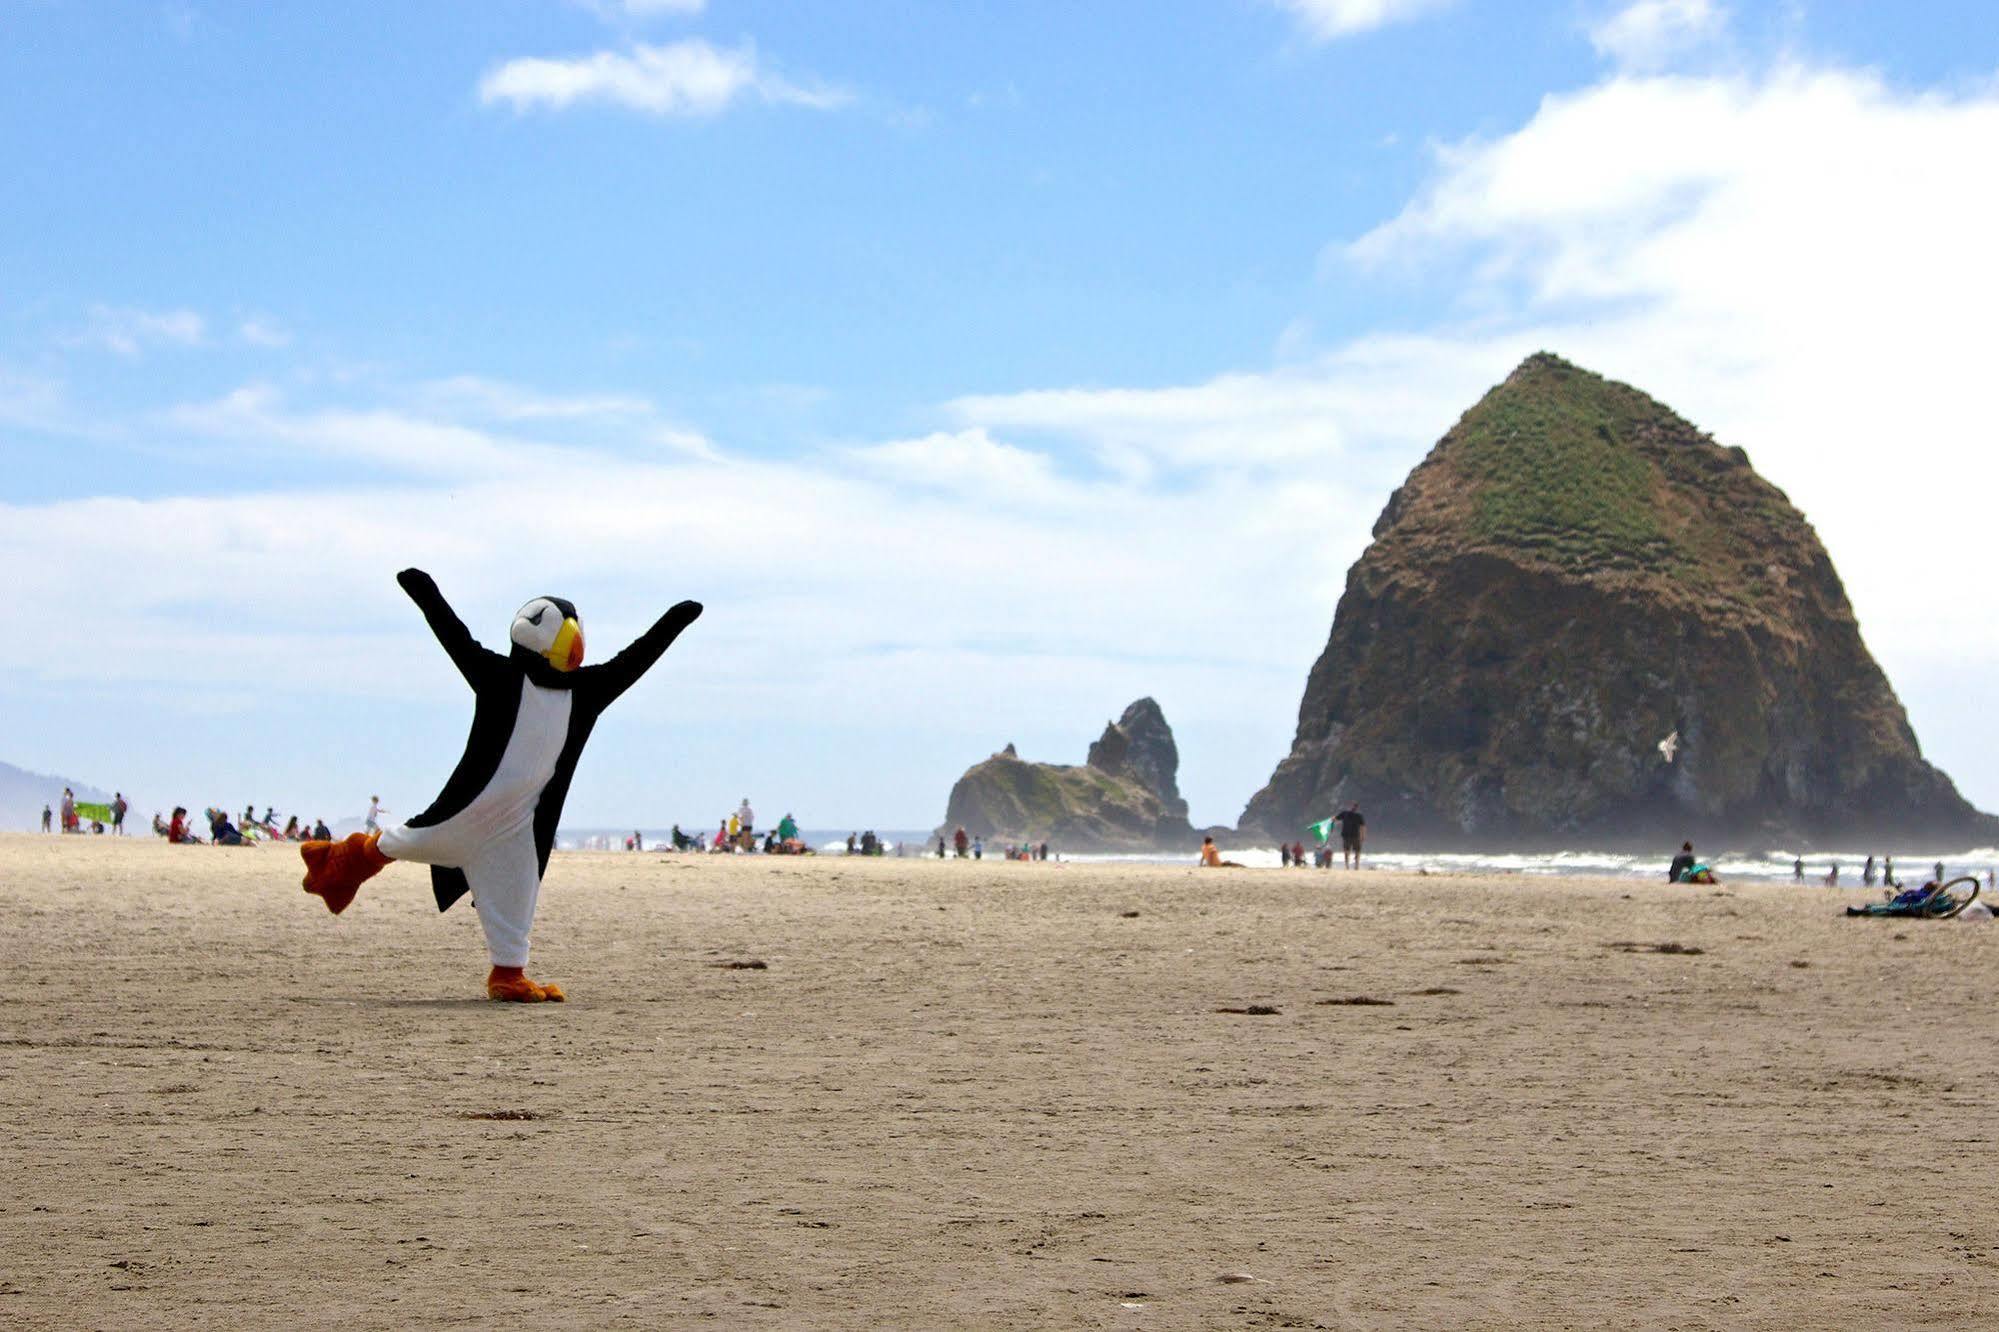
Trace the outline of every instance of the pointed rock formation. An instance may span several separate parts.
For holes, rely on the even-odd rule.
[[[1089,747],[1087,765],[1114,776],[1130,777],[1159,797],[1169,817],[1185,820],[1189,809],[1177,790],[1178,751],[1172,733],[1157,702],[1146,696],[1130,704],[1118,720],[1107,724],[1103,735]]]
[[[1867,832],[1991,841],[1999,820],[1971,809],[1946,776],[1925,762],[1903,709],[1865,645],[1840,581],[1810,524],[1737,448],[1724,448],[1651,398],[1544,353],[1531,357],[1462,417],[1390,498],[1338,604],[1328,645],[1308,676],[1293,748],[1243,814],[1244,828],[1287,836],[1351,799],[1360,801],[1376,840],[1482,845],[1752,839],[1774,846],[1800,836],[1860,843]],[[1658,743],[1676,731],[1680,748],[1670,763]]]
[[[962,826],[972,835],[1000,842],[1047,842],[1064,851],[1093,852],[1165,849],[1190,850],[1197,839],[1187,820],[1187,806],[1177,790],[1178,753],[1172,733],[1157,703],[1148,697],[1132,703],[1090,748],[1087,763],[1078,767],[1021,761],[1012,745],[968,770],[951,789],[943,834]]]

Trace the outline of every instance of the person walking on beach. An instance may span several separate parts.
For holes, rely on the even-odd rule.
[[[364,822],[364,832],[371,835],[380,831],[380,815],[388,812],[381,804],[378,795],[371,795],[369,805]]]
[[[1335,815],[1334,820],[1339,823],[1343,858],[1343,867],[1351,869],[1360,868],[1366,821],[1358,809],[1357,802],[1349,802],[1346,808]]]
[[[1866,859],[1863,868],[1863,886],[1872,887],[1875,881],[1875,858],[1870,854]]]
[[[110,807],[112,815],[112,831],[114,835],[123,835],[123,824],[126,813],[129,807],[121,792],[114,792],[114,800]]]
[[[983,853],[983,842],[982,837],[974,837],[972,847],[972,852],[974,860],[981,860]]]
[[[60,801],[59,808],[61,829],[65,833],[78,831],[78,823],[73,792],[71,788],[65,787]]]
[[[47,834],[52,832],[52,808],[45,802],[44,808],[41,815],[41,833]]]
[[[1838,862],[1834,861],[1830,866],[1824,882],[1826,887],[1838,887]]]
[[[1794,880],[1801,883],[1804,878],[1804,868],[1802,858],[1799,857],[1794,860]]]
[[[1896,881],[1893,871],[1893,864],[1892,855],[1883,858],[1882,880],[1884,887],[1899,888],[1900,884]]]

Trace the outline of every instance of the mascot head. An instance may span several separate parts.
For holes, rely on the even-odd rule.
[[[510,638],[513,643],[548,660],[557,670],[572,671],[581,665],[584,653],[583,631],[573,604],[561,598],[541,597],[529,601],[518,611],[511,628]]]

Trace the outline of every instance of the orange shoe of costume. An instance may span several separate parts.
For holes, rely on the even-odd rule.
[[[529,1003],[565,1001],[565,996],[558,986],[540,984],[526,977],[523,968],[494,966],[490,972],[487,982],[488,998],[493,1001]]]
[[[299,850],[307,868],[303,881],[305,892],[322,897],[331,913],[340,914],[351,904],[361,885],[391,862],[391,858],[380,852],[377,845],[379,834],[365,834],[357,832],[340,841],[305,841]]]

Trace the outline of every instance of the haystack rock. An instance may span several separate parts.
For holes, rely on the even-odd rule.
[[[1286,836],[1353,799],[1369,817],[1370,843],[1486,845],[1676,844],[1682,837],[1782,847],[1803,838],[1859,847],[1878,835],[1990,845],[1999,821],[1970,807],[1943,773],[1925,762],[1901,704],[1866,647],[1839,578],[1810,524],[1737,448],[1724,448],[1648,396],[1544,353],[1529,358],[1460,419],[1390,498],[1339,600],[1328,644],[1308,676],[1292,750],[1244,811],[1244,828]],[[1671,762],[1659,742],[1677,733]]]
[[[1189,849],[1197,839],[1187,820],[1187,806],[1177,789],[1178,754],[1172,733],[1157,703],[1148,697],[1132,703],[1089,749],[1087,763],[1076,767],[1020,760],[1012,745],[969,769],[951,789],[943,832],[946,836],[961,825],[969,834],[998,842],[1047,842],[1064,851],[1090,852]]]

